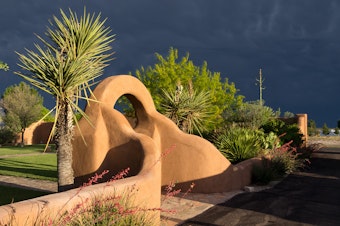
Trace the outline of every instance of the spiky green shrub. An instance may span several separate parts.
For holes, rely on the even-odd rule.
[[[220,151],[230,162],[235,163],[241,162],[241,161],[252,158],[258,155],[262,149],[263,144],[259,138],[259,136],[263,136],[258,131],[239,127],[235,127],[224,133],[220,135],[215,139],[217,139],[215,143],[217,147]]]
[[[163,95],[162,106],[164,110],[164,115],[166,116],[176,123],[177,126],[183,131],[189,133],[197,133],[202,136],[202,132],[208,131],[207,122],[211,117],[215,113],[210,109],[213,107],[209,93],[204,91],[194,90],[190,81],[188,88],[183,86],[179,85],[177,89],[172,91],[163,90]]]

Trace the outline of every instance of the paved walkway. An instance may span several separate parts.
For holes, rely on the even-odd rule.
[[[223,225],[340,225],[340,148],[325,148],[313,155],[311,167],[307,170],[289,175],[278,184],[272,188],[258,192],[239,194],[228,200],[212,207],[201,214],[188,220],[180,225],[208,225],[212,226]]]
[[[15,187],[23,188],[25,189],[41,191],[50,192],[57,192],[58,189],[57,182],[55,182],[44,180],[39,180],[26,178],[10,176],[6,176],[0,175],[0,185]]]

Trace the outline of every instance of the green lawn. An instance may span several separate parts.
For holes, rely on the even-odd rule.
[[[41,153],[43,152],[45,148],[45,144],[41,144],[37,145],[28,145],[23,147],[17,146],[4,146],[0,147],[0,159],[1,157],[1,156],[8,155],[26,154],[33,153]],[[50,147],[52,152],[55,152],[55,146],[53,145],[49,145],[49,147]]]
[[[8,158],[0,158],[0,174],[3,175],[22,177],[38,179],[44,180],[57,181],[58,176],[57,171],[57,159],[56,154],[52,153],[41,153],[43,154],[20,156]]]
[[[37,197],[42,196],[49,194],[48,192],[36,191],[24,189],[13,187],[9,187],[0,185],[0,205],[3,205],[12,203]]]
[[[12,146],[0,147],[0,175],[14,176],[21,177],[54,181],[57,181],[58,176],[57,171],[57,158],[54,147],[52,145],[52,151],[49,151],[49,153],[43,153],[45,145],[30,145],[23,147],[18,147]],[[13,187],[9,187],[1,185],[0,188],[0,205],[8,204],[41,196],[49,194],[48,192],[36,191],[25,189]]]

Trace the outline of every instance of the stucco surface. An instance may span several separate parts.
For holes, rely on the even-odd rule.
[[[101,82],[93,92],[98,102],[91,102],[87,107],[85,112],[89,120],[83,118],[79,122],[79,128],[76,132],[74,143],[74,160],[73,165],[77,183],[81,183],[85,179],[95,173],[99,173],[108,169],[111,177],[121,170],[129,167],[131,175],[138,175],[146,162],[152,161],[149,155],[156,155],[156,159],[161,161],[162,165],[161,176],[161,185],[165,186],[175,181],[177,188],[188,188],[191,183],[196,183],[193,192],[207,193],[228,191],[241,188],[250,182],[250,169],[254,160],[250,160],[248,164],[234,166],[208,141],[200,137],[184,133],[169,119],[156,111],[152,98],[145,86],[135,77],[127,75],[111,76]],[[124,115],[113,107],[121,96],[127,97],[134,107],[136,114],[136,125],[131,125]],[[141,141],[147,140],[155,146],[157,150],[152,152]]]
[[[73,166],[75,174],[75,184],[80,185],[85,182],[96,173],[100,174],[105,170],[110,170],[103,180],[107,180],[123,170],[129,168],[129,178],[116,181],[108,188],[106,183],[99,184],[81,189],[74,189],[69,191],[37,198],[0,207],[0,217],[4,222],[14,216],[18,224],[25,222],[31,222],[41,216],[42,210],[51,217],[57,217],[61,213],[60,209],[69,210],[87,197],[106,198],[113,190],[117,195],[132,186],[136,187],[134,203],[144,209],[160,207],[161,187],[176,182],[176,188],[188,189],[191,183],[196,183],[192,192],[201,193],[208,193],[223,192],[240,189],[251,183],[251,170],[254,164],[259,164],[261,160],[255,158],[233,165],[208,141],[200,137],[184,133],[169,119],[156,111],[152,98],[145,86],[135,77],[127,75],[118,75],[104,79],[93,91],[96,101],[91,101],[85,109],[88,119],[82,118],[79,122],[73,141]],[[127,97],[135,109],[136,115],[136,122],[132,123],[120,112],[114,108],[118,100],[122,96]],[[159,225],[160,219],[160,212],[152,212],[155,225]]]

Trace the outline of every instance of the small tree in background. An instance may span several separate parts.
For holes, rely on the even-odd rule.
[[[307,127],[308,131],[308,135],[311,136],[319,135],[317,134],[320,132],[318,132],[315,121],[313,120],[308,120],[308,129]]]
[[[24,145],[24,134],[27,127],[41,118],[42,111],[43,107],[43,98],[39,95],[37,91],[22,81],[20,84],[11,86],[5,90],[1,104],[5,110],[6,114],[4,120],[6,126],[16,133],[21,132],[21,144]]]
[[[330,131],[330,130],[326,123],[324,123],[322,129],[322,133],[325,135],[329,135]]]
[[[283,117],[286,118],[294,118],[296,115],[294,113],[287,111],[285,112],[284,113]]]
[[[275,118],[279,116],[279,113],[274,111],[273,109],[267,106],[264,106],[262,101],[262,105],[257,102],[246,102],[234,109],[228,109],[224,112],[223,116],[228,126],[229,125],[235,126],[235,125],[246,128],[257,129],[259,128],[270,120],[270,119]]]
[[[68,16],[60,9],[62,17],[60,21],[56,16],[51,24],[53,28],[47,28],[47,40],[37,36],[43,42],[45,49],[36,44],[37,53],[33,51],[27,50],[27,56],[19,53],[20,67],[30,73],[15,72],[20,76],[38,88],[54,96],[56,100],[55,115],[55,124],[53,128],[55,132],[55,139],[57,152],[58,178],[58,191],[64,191],[74,186],[74,174],[72,166],[73,157],[72,156],[73,149],[72,144],[73,130],[74,126],[73,123],[76,119],[75,112],[77,111],[87,118],[83,111],[78,105],[78,98],[90,100],[89,94],[92,94],[91,85],[95,84],[95,79],[101,76],[105,67],[107,67],[113,53],[108,52],[111,48],[110,43],[114,41],[109,29],[104,26],[105,20],[100,22],[100,14],[97,16],[89,14],[84,10],[83,16],[78,18],[75,12],[69,11],[70,15]]]
[[[339,135],[340,131],[339,133],[339,128],[337,127],[336,126],[334,134],[335,133],[337,135]]]

